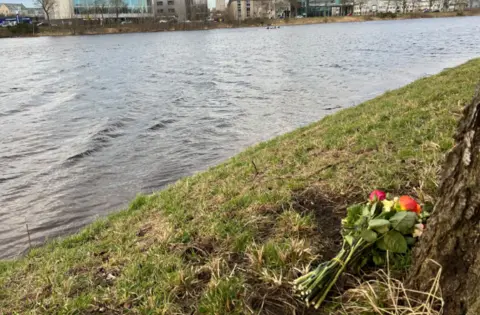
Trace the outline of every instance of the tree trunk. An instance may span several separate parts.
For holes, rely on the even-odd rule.
[[[439,199],[436,203],[432,215],[427,224],[426,231],[419,244],[414,251],[414,262],[407,282],[410,287],[424,291],[428,290],[435,271],[429,259],[439,262],[443,268],[440,282],[443,296],[445,302],[444,315],[480,315],[480,85],[472,102],[464,108],[463,118],[459,123],[455,137],[456,145],[447,155],[444,167],[443,177],[439,191]]]

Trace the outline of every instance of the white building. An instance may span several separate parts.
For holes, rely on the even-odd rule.
[[[392,13],[403,13],[431,11],[453,11],[462,10],[466,8],[480,8],[480,0],[449,0],[449,7],[444,9],[444,0],[355,0],[354,13],[356,15],[366,15],[370,14],[391,12]]]
[[[216,11],[225,11],[226,6],[225,4],[225,0],[216,0],[216,8],[215,6]]]
[[[291,4],[289,0],[229,0],[228,4],[227,9],[228,14],[232,20],[244,20],[254,18],[259,18],[270,19],[279,17],[291,12]]]

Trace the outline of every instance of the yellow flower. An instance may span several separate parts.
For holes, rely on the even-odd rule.
[[[385,200],[382,201],[383,207],[383,211],[388,212],[390,212],[393,207],[395,202],[390,200],[385,199]]]

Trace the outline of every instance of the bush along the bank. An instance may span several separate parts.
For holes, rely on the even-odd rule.
[[[397,260],[403,260],[409,249],[423,232],[425,221],[429,215],[427,211],[422,211],[421,207],[416,200],[409,196],[390,198],[382,191],[376,190],[371,193],[368,203],[351,206],[347,210],[347,216],[342,222],[343,245],[341,250],[332,260],[322,263],[314,270],[294,280],[295,290],[308,306],[313,306],[317,308],[323,303],[330,290],[345,270],[358,270],[370,261],[378,265],[384,265],[387,253],[394,253]]]
[[[14,26],[10,26],[6,28],[13,36],[24,35],[28,35],[38,33],[38,28],[35,24],[31,24],[21,23],[23,24],[18,24]]]
[[[383,19],[393,19],[397,17],[397,14],[392,12],[379,12],[376,16]]]

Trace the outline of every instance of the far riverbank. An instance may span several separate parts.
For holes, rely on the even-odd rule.
[[[280,19],[270,20],[266,19],[262,20],[251,20],[239,22],[200,22],[178,23],[157,23],[147,22],[139,24],[113,25],[59,25],[55,27],[42,28],[25,32],[16,32],[7,28],[0,28],[0,38],[23,37],[58,36],[93,35],[130,33],[175,31],[205,30],[231,28],[260,27],[265,27],[269,25],[282,26],[333,23],[344,23],[389,20],[398,20],[428,18],[438,18],[468,16],[480,16],[480,10],[471,10],[462,12],[411,13],[394,16],[390,16],[382,17],[370,15],[364,16],[344,16],[322,17]]]

